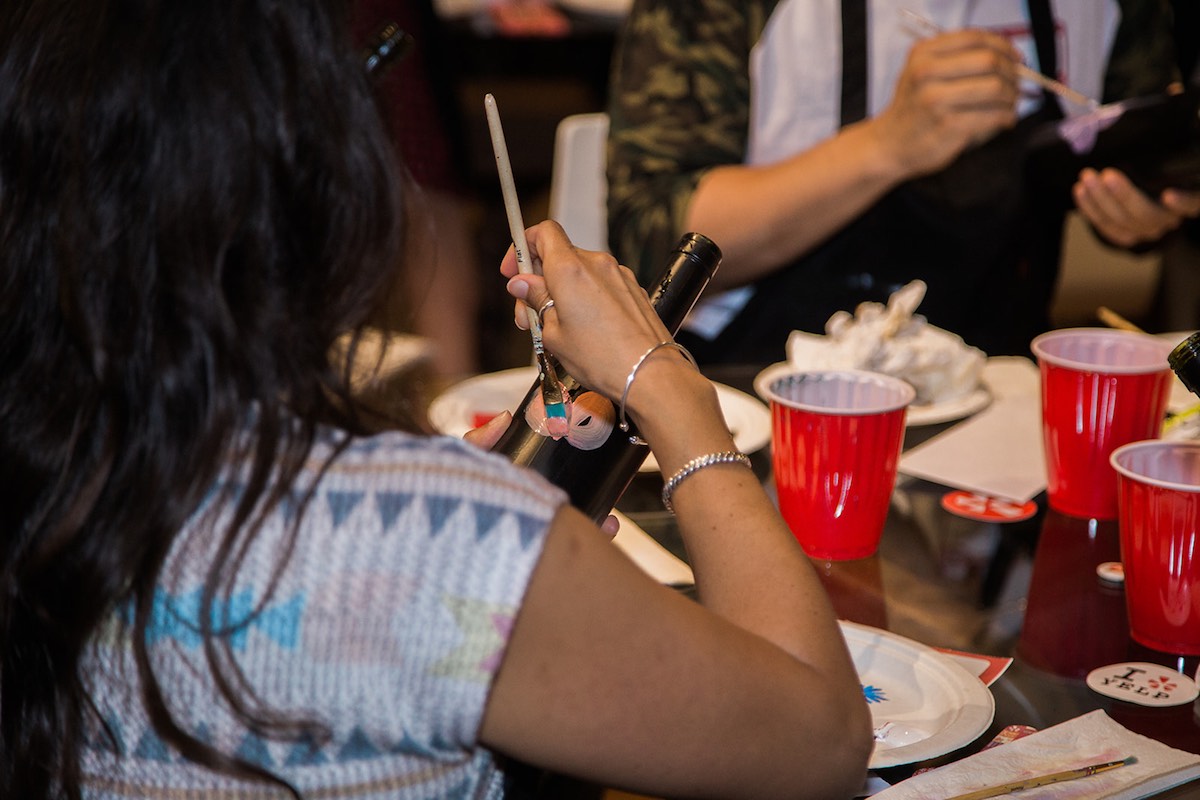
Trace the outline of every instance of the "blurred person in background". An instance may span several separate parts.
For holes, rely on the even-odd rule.
[[[726,259],[711,288],[733,290],[701,302],[679,336],[702,362],[762,363],[780,360],[792,329],[821,333],[830,315],[868,300],[880,301],[915,277],[929,285],[920,313],[990,354],[1027,354],[1029,340],[1049,326],[1047,312],[1057,277],[1064,215],[1073,203],[1103,237],[1123,247],[1155,241],[1200,211],[1200,194],[1171,190],[1147,197],[1117,170],[1084,170],[1069,193],[1039,186],[1023,169],[1029,137],[1041,127],[1062,117],[1059,99],[1017,75],[1019,61],[1091,97],[1109,100],[1162,92],[1177,79],[1168,11],[1161,0],[931,0],[903,3],[886,0],[635,0],[615,58],[608,157],[610,242],[615,256],[637,268],[644,283],[653,279],[654,255],[683,230],[703,231],[722,247]]]

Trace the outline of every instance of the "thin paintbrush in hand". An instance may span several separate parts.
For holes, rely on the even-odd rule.
[[[1016,63],[1016,70],[1019,75],[1079,107],[1093,111],[1101,106],[1099,102],[1060,82],[1046,76],[1022,63]],[[922,35],[935,35],[945,32],[942,28],[930,20],[908,9],[901,8],[900,12],[909,23]]]
[[[485,96],[485,110],[501,185],[503,198],[516,255],[518,271],[528,275],[534,271],[530,262],[524,224],[516,191],[510,160],[495,98],[490,93]],[[527,307],[528,321],[540,375],[542,395],[545,408],[547,432],[556,439],[566,435],[568,431],[567,415],[563,390],[551,363],[545,353],[540,322],[536,310]]]

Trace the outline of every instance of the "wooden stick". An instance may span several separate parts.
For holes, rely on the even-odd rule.
[[[1097,309],[1096,314],[1100,321],[1111,328],[1139,333],[1146,333],[1143,329],[1106,307],[1101,306]]]

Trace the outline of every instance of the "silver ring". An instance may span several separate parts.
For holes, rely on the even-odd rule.
[[[549,299],[538,309],[537,314],[539,325],[544,326],[544,317],[546,312],[555,305],[555,301],[553,299]]]

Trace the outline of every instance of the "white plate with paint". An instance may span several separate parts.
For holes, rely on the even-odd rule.
[[[529,366],[480,375],[465,380],[449,388],[432,402],[428,412],[430,423],[439,433],[459,437],[504,411],[515,411],[537,377],[537,367]],[[771,421],[769,409],[757,398],[722,384],[714,383],[724,417],[739,450],[749,455],[768,445],[771,435]],[[642,472],[659,471],[654,457],[651,453],[641,467]]]
[[[877,769],[919,762],[952,752],[971,743],[986,731],[993,719],[995,706],[991,692],[978,678],[948,656],[912,640],[873,627],[842,621],[840,625],[871,712],[876,741],[868,768]]]

